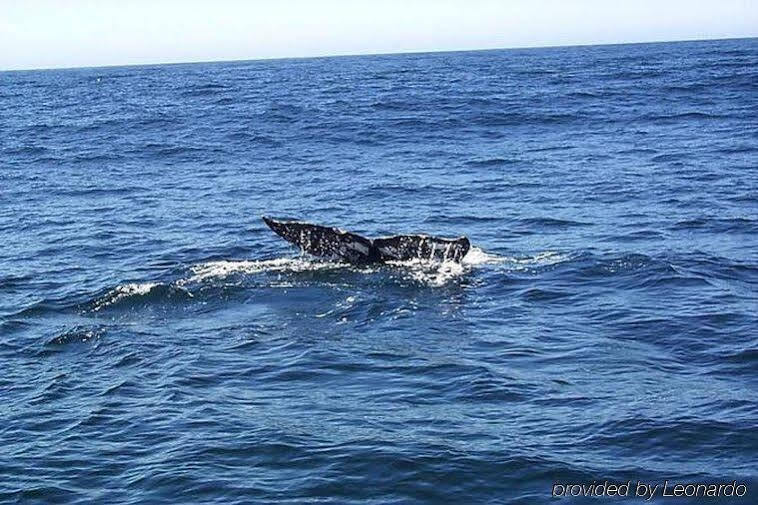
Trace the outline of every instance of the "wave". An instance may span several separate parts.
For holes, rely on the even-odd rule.
[[[314,281],[313,275],[303,276],[299,274],[330,273],[364,276],[381,275],[380,282],[390,282],[394,279],[405,279],[429,287],[440,287],[455,281],[477,266],[502,264],[508,262],[515,266],[543,264],[553,258],[551,254],[528,258],[509,258],[489,253],[473,246],[462,262],[423,260],[392,261],[384,265],[357,266],[342,262],[322,260],[306,256],[277,258],[262,260],[217,260],[198,263],[189,267],[188,274],[170,282],[149,281],[124,283],[78,306],[83,313],[97,313],[110,310],[129,309],[146,305],[184,303],[199,298],[204,301],[218,293],[214,289],[257,287],[290,287]]]
[[[27,145],[23,146],[8,148],[3,148],[3,153],[8,156],[27,155],[41,155],[51,151],[47,147],[35,145]]]
[[[684,159],[688,156],[686,153],[679,152],[677,153],[670,153],[660,154],[652,157],[652,161],[657,163],[668,162],[680,161]]]
[[[496,216],[468,215],[458,215],[434,214],[424,219],[424,223],[443,224],[447,225],[454,224],[489,223],[498,222],[503,218]]]
[[[238,141],[247,143],[261,147],[279,147],[283,145],[281,141],[276,139],[272,136],[252,133],[247,131],[232,131],[226,135],[226,138],[232,141]]]
[[[552,290],[536,288],[528,288],[521,292],[522,299],[531,302],[550,302],[559,300],[570,297],[575,293],[556,289]]]
[[[542,152],[561,151],[572,150],[577,148],[571,145],[551,145],[547,146],[534,148],[529,148],[525,150],[528,152]]]
[[[607,284],[617,289],[633,289],[670,295],[672,289],[696,290],[713,286],[717,273],[703,268],[698,268],[699,260],[680,256],[675,257],[655,256],[633,253],[606,255],[586,254],[578,259],[563,275],[569,276],[577,286],[585,283],[600,284]]]
[[[238,275],[251,275],[261,273],[289,273],[343,271],[360,274],[372,274],[382,271],[392,272],[385,265],[365,266],[359,267],[342,262],[326,261],[303,256],[295,258],[279,258],[268,260],[226,260],[212,261],[193,265],[190,269],[193,275],[177,281],[177,285],[183,287],[211,280],[219,280]],[[460,263],[449,261],[439,261],[420,259],[387,262],[388,266],[406,273],[408,277],[431,286],[441,286],[463,275],[478,266],[507,264],[512,268],[552,265],[566,260],[571,256],[554,251],[541,252],[532,256],[512,257],[489,253],[478,247],[472,247]]]
[[[183,286],[189,284],[201,282],[211,279],[225,278],[237,274],[253,274],[265,272],[308,272],[351,268],[351,265],[344,263],[313,260],[303,257],[297,258],[279,258],[268,260],[221,260],[197,264],[190,267],[192,274],[189,278],[179,280],[178,285]]]
[[[45,342],[46,346],[63,346],[74,343],[82,343],[98,339],[105,334],[105,328],[102,326],[86,327],[88,326],[77,326],[54,336]]]
[[[230,87],[220,84],[210,83],[191,87],[182,91],[180,95],[187,97],[199,97],[216,95],[216,94],[224,92],[231,89]]]
[[[342,270],[360,274],[373,274],[387,267],[382,265],[359,267],[345,263],[299,257],[297,258],[280,258],[268,260],[225,260],[202,263],[191,267],[192,275],[177,282],[180,287],[215,279],[223,279],[237,275],[251,275],[261,273],[294,273],[338,271]],[[478,248],[472,248],[461,263],[418,259],[402,261],[390,261],[386,264],[405,273],[407,277],[429,286],[441,286],[462,275],[472,266],[498,263],[501,258],[485,252]]]
[[[700,217],[690,219],[677,221],[669,226],[669,229],[676,230],[705,230],[711,233],[754,233],[758,231],[758,220],[743,217],[723,218],[712,218]]]
[[[90,312],[97,312],[102,311],[107,308],[130,307],[140,302],[149,303],[161,300],[186,300],[193,297],[192,293],[176,284],[167,284],[156,282],[142,282],[140,283],[128,283],[120,285],[85,305],[85,311]]]
[[[623,242],[642,241],[660,239],[666,237],[660,231],[647,229],[633,231],[625,234],[614,235],[614,239]]]
[[[700,119],[704,120],[717,119],[721,119],[725,117],[724,115],[709,113],[698,111],[690,111],[688,112],[670,114],[649,114],[642,117],[642,119],[653,121],[682,120],[696,120]]]
[[[758,347],[752,347],[734,351],[727,354],[724,357],[726,360],[742,364],[747,364],[752,365],[758,368]]]
[[[518,220],[519,224],[526,226],[530,229],[534,228],[545,227],[551,228],[560,227],[592,226],[591,223],[582,222],[571,220],[546,217],[535,217],[533,218],[526,218]]]
[[[498,256],[493,258],[489,255],[489,261],[508,265],[513,270],[518,270],[529,269],[535,267],[541,267],[550,266],[572,260],[573,256],[567,253],[563,253],[556,251],[544,251],[531,256],[517,257],[506,257]]]
[[[491,167],[496,167],[506,165],[515,164],[520,162],[520,160],[507,158],[494,157],[492,158],[474,159],[465,162],[464,165],[471,167],[480,167],[484,168]]]

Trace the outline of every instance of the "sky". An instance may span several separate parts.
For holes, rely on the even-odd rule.
[[[457,50],[751,37],[758,37],[758,0],[315,0],[0,0],[0,70],[254,59],[334,55]]]

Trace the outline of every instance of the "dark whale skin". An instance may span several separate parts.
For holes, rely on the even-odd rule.
[[[334,258],[354,264],[369,264],[417,259],[461,262],[470,248],[470,241],[466,236],[455,239],[449,239],[420,234],[398,235],[371,239],[336,228],[296,221],[285,221],[263,216],[263,221],[278,235],[297,246],[303,251],[316,256]]]

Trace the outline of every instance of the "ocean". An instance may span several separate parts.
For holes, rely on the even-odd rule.
[[[667,498],[662,487],[731,484],[733,493],[708,502],[757,503],[758,490],[758,39],[734,40],[7,72],[0,73],[0,491],[1,503],[190,503],[239,504],[586,503],[574,485],[605,487],[593,502],[645,502],[634,495],[639,483],[661,486],[647,503],[701,503],[702,497]],[[470,238],[472,249],[461,264],[416,261],[362,268],[303,255],[264,226],[262,215],[304,220],[374,236],[411,232]],[[627,499],[608,496],[609,486],[631,484]]]

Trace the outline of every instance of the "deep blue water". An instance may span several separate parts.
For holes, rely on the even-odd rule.
[[[749,495],[725,503],[757,503],[758,491],[758,39],[724,41],[330,58],[0,73],[0,503],[584,503],[580,498],[549,499],[554,482],[745,483]],[[302,257],[261,223],[261,214],[304,219],[371,235],[410,232],[469,236],[475,248],[462,266],[412,264],[363,269]]]

